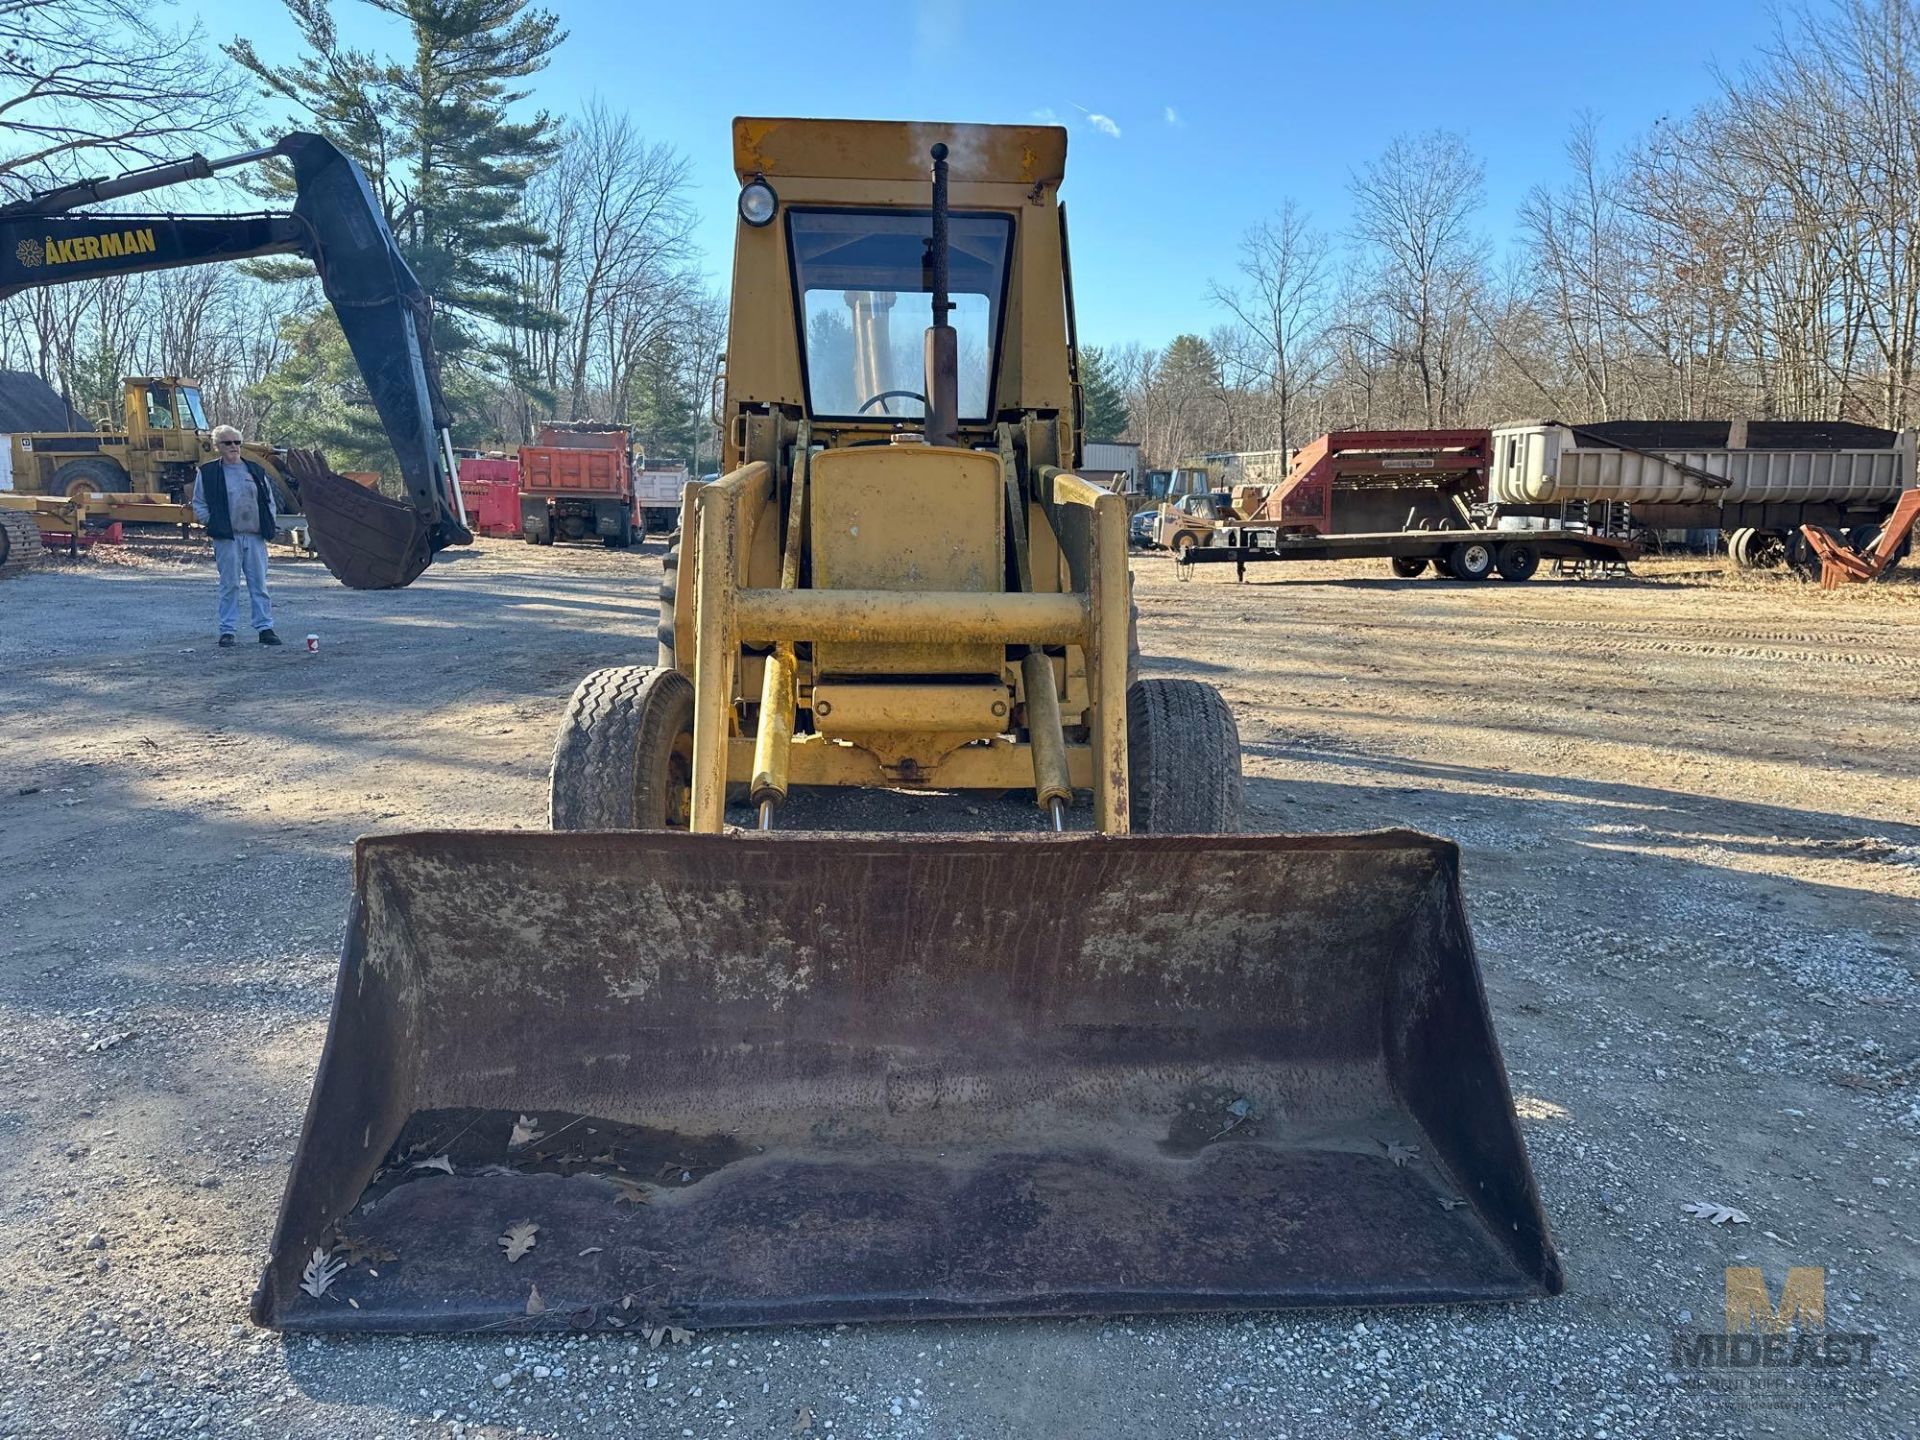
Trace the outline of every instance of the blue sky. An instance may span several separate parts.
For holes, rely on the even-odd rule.
[[[1712,94],[1714,65],[1737,70],[1774,29],[1764,6],[1735,0],[1618,0],[1603,7],[1512,1],[1454,8],[1399,3],[1238,6],[1075,0],[1017,4],[938,0],[847,0],[828,6],[749,0],[642,5],[605,0],[549,0],[571,33],[537,86],[539,103],[566,113],[594,96],[634,112],[646,130],[692,158],[708,269],[723,286],[730,261],[735,183],[729,169],[729,122],[735,113],[1020,122],[1050,110],[1071,128],[1066,185],[1082,336],[1093,343],[1164,342],[1184,329],[1204,332],[1224,317],[1206,298],[1210,279],[1231,280],[1238,236],[1290,195],[1335,233],[1346,225],[1348,176],[1402,130],[1457,129],[1487,162],[1486,233],[1504,244],[1527,188],[1562,174],[1565,133],[1582,108],[1598,113],[1609,148]],[[185,0],[182,15],[198,14],[215,40],[246,32],[269,59],[291,58],[296,32],[275,0]],[[398,36],[391,22],[352,0],[334,0],[343,34],[357,44]]]

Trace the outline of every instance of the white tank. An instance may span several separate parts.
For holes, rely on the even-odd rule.
[[[1620,448],[1585,439],[1571,427],[1554,424],[1518,424],[1495,428],[1488,498],[1496,503],[1538,505],[1575,501],[1622,501],[1634,503],[1792,503],[1894,499],[1912,480],[1916,432],[1904,432],[1895,447],[1883,449],[1750,449],[1730,445],[1710,449]],[[1729,439],[1740,439],[1745,425],[1735,421]]]

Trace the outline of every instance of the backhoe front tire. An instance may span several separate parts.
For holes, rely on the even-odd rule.
[[[675,619],[680,553],[677,531],[662,558],[662,574],[657,593],[657,665],[662,668],[675,668],[677,651]]]
[[[550,774],[549,825],[555,831],[688,829],[691,808],[693,685],[685,676],[672,669],[624,666],[593,671],[577,687],[570,700],[556,742]]]
[[[1216,690],[1201,682],[1179,679],[1151,679],[1135,682],[1128,690],[1129,797],[1133,832],[1159,834],[1203,834],[1236,833],[1241,829],[1242,801],[1241,746],[1234,717]]]

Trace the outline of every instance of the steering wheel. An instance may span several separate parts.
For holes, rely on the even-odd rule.
[[[907,398],[920,401],[924,408],[926,404],[925,396],[918,392],[901,389],[879,391],[862,403],[857,412],[863,415],[871,407],[880,402],[892,398]]]

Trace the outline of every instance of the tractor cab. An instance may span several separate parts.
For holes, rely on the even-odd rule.
[[[124,381],[126,429],[137,445],[153,451],[179,451],[183,461],[197,455],[210,427],[202,403],[198,382],[174,377],[129,377]]]

